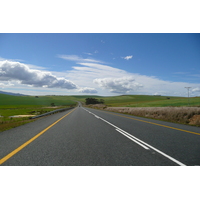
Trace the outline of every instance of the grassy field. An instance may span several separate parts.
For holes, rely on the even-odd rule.
[[[159,107],[178,106],[188,106],[188,98],[182,97],[173,97],[159,96],[139,95],[122,95],[124,96],[108,97],[104,97],[103,99],[105,100],[105,104],[110,107],[154,107]],[[200,106],[200,97],[194,97],[189,99],[190,100],[189,104],[191,105],[189,106]]]
[[[188,106],[188,98],[184,97],[174,97],[143,95],[126,95],[107,97],[97,96],[83,95],[77,96],[79,95],[69,96],[38,96],[38,98],[37,98],[33,96],[14,96],[2,94],[0,94],[0,109],[3,108],[7,107],[12,108],[16,108],[27,106],[31,107],[42,106],[49,106],[53,103],[57,106],[68,106],[75,105],[77,100],[84,103],[86,98],[91,97],[104,100],[106,105],[110,107],[158,107],[181,106]],[[200,97],[191,97],[193,98],[189,98],[189,105],[192,106],[200,106]]]
[[[107,97],[87,95],[60,96],[37,96],[39,97],[31,96],[15,96],[0,94],[0,131],[20,125],[24,123],[30,122],[29,117],[23,118],[10,118],[10,116],[17,115],[37,115],[57,109],[63,107],[67,107],[74,106],[78,103],[75,101],[79,101],[84,103],[86,98],[90,97],[98,99],[104,99],[106,107],[128,107],[132,108],[137,107],[177,107],[188,106],[188,98],[182,97],[171,97],[161,96],[139,95],[126,95]],[[194,97],[190,99],[190,106],[200,106],[200,97]],[[51,107],[52,103],[57,107]]]
[[[172,97],[158,96],[136,95],[122,95],[124,96],[110,97],[104,97],[105,105],[93,105],[90,107],[102,109],[110,111],[123,113],[137,116],[151,118],[178,123],[191,125],[200,126],[200,97],[194,97],[189,99],[189,107],[188,104],[188,98],[180,97]]]
[[[36,98],[37,97],[31,96],[14,96],[2,94],[0,94],[0,131],[3,131],[32,121],[34,121],[29,119],[29,117],[18,118],[12,117],[10,116],[19,115],[38,115],[57,109],[64,107],[76,106],[76,102],[71,99],[75,99],[73,98],[69,98],[65,96],[40,96]],[[55,106],[51,106],[53,102]]]
[[[188,98],[186,97],[163,96],[143,95],[122,95],[120,96],[112,96],[108,97],[98,96],[70,96],[66,97],[70,100],[72,100],[79,101],[84,103],[86,98],[90,97],[98,99],[102,99],[105,101],[105,105],[109,107],[157,107],[179,106],[188,106]],[[200,106],[200,97],[193,97],[189,99],[189,105],[192,106]]]
[[[32,106],[50,106],[52,102],[53,103],[57,106],[69,106],[76,103],[72,100],[75,98],[64,96],[38,96],[38,98],[37,98],[34,96],[14,96],[2,94],[0,94],[0,107],[9,106],[17,107],[20,106],[27,106],[25,105]]]

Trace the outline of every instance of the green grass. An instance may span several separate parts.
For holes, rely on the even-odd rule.
[[[188,106],[188,98],[184,97],[169,97],[169,99],[165,96],[136,95],[123,95],[119,96],[105,97],[93,95],[84,95],[62,96],[38,96],[38,99],[34,96],[15,96],[0,94],[0,115],[4,117],[0,117],[0,131],[8,129],[31,121],[27,118],[16,118],[10,119],[9,116],[18,115],[36,114],[41,114],[58,108],[51,107],[53,108],[44,108],[46,107],[50,107],[53,102],[57,106],[61,106],[65,107],[74,106],[78,103],[75,101],[79,101],[84,103],[86,98],[90,97],[91,98],[103,99],[108,107],[163,107],[172,106],[172,107]],[[200,97],[194,97],[190,99],[190,106],[200,106]]]
[[[0,108],[0,115],[6,117],[12,116],[15,115],[37,115],[52,111],[52,110],[59,109],[57,108],[53,108],[55,107],[50,108],[38,107],[30,107],[24,108],[26,107],[20,108],[20,107],[18,108]]]
[[[2,94],[0,94],[0,116],[4,117],[0,117],[0,131],[3,131],[32,121],[34,120],[30,120],[28,117],[22,118],[10,118],[10,116],[17,115],[38,115],[54,110],[59,108],[57,107],[51,107],[52,102],[53,103],[60,108],[65,107],[75,106],[77,104],[73,99],[75,98],[69,98],[66,96],[39,96],[39,98],[35,98],[34,96],[14,96]]]
[[[105,100],[105,104],[108,106],[117,107],[158,107],[177,106],[188,106],[188,98],[182,97],[175,97],[159,96],[141,95],[125,95],[121,96],[111,97],[107,97],[101,98]],[[200,106],[200,97],[192,97],[194,98],[190,98],[190,106]],[[171,99],[166,99],[169,98]]]
[[[73,100],[73,98],[69,98],[66,96],[38,96],[38,98],[36,98],[33,96],[14,96],[2,94],[0,94],[0,106],[8,106],[6,105],[13,106],[26,106],[24,105],[33,106],[37,106],[35,105],[42,106],[50,106],[52,102],[53,103],[57,106],[69,106],[75,104],[75,103]]]
[[[50,108],[47,108],[39,106],[36,107],[32,106],[31,107],[27,106],[18,106],[14,108],[10,106],[7,107],[3,108],[0,108],[0,115],[4,117],[0,117],[0,131],[8,130],[8,129],[16,127],[21,125],[27,123],[34,121],[35,120],[30,120],[29,117],[17,118],[13,118],[10,116],[19,115],[39,115],[59,108],[54,107]],[[60,108],[63,106],[59,107]]]
[[[163,107],[174,106],[172,107],[179,106],[177,107],[184,106],[188,106],[188,98],[186,97],[163,96],[162,96],[142,95],[120,95],[122,96],[103,97],[98,96],[93,98],[102,99],[103,99],[108,107]],[[192,106],[200,106],[200,97],[190,97],[189,102],[190,100],[189,105]],[[85,99],[80,97],[78,97],[80,98],[76,100],[83,101],[84,103]]]
[[[117,107],[121,106],[130,107],[155,107],[178,106],[188,106],[188,98],[184,97],[175,97],[143,95],[126,95],[106,97],[89,95],[84,95],[62,96],[39,96],[39,98],[35,98],[34,96],[14,96],[2,94],[0,94],[0,109],[3,108],[25,108],[29,107],[30,109],[31,107],[50,106],[52,102],[53,103],[57,106],[70,106],[75,105],[77,100],[78,101],[85,102],[85,98],[91,97],[104,100],[106,105],[108,106]],[[191,98],[190,99],[190,106],[200,106],[200,97],[193,97]],[[171,99],[166,99],[169,98]]]

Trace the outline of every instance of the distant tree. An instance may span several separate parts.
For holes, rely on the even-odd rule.
[[[91,104],[104,104],[104,100],[102,99],[99,100],[95,98],[87,98],[85,99],[86,101],[86,105]]]
[[[53,103],[51,103],[51,106],[54,107],[56,105]]]

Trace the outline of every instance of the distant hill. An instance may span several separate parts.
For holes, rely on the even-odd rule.
[[[3,94],[15,96],[28,96],[23,94],[18,93],[14,93],[1,91],[0,90],[0,94]]]

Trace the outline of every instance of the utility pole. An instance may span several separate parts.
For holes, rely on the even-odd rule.
[[[189,105],[189,89],[192,87],[185,87],[188,91],[188,107]]]

